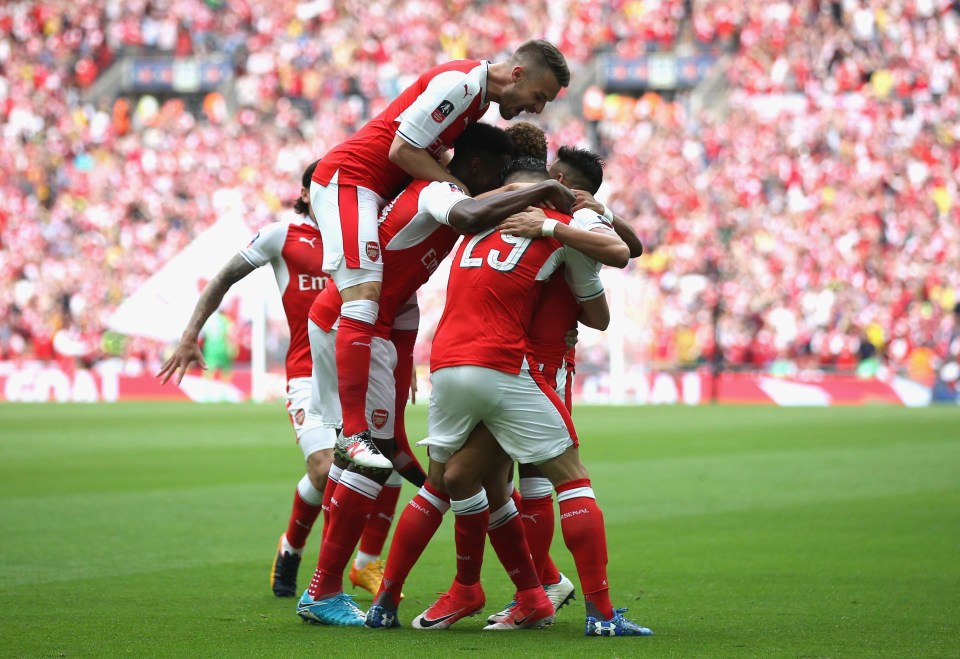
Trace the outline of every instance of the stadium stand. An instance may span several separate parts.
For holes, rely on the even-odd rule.
[[[550,109],[539,121],[554,147],[577,142],[600,149],[606,159],[606,204],[633,222],[648,251],[629,271],[625,286],[627,360],[668,368],[693,367],[720,358],[727,367],[765,368],[781,373],[810,367],[869,373],[885,367],[931,384],[939,364],[960,354],[960,210],[960,3],[940,0],[762,2],[758,0],[544,1],[508,4],[454,0],[378,1],[202,0],[52,0],[0,4],[0,359],[61,360],[86,364],[116,353],[155,364],[163,346],[105,333],[105,318],[137,286],[222,213],[240,213],[251,227],[271,221],[295,195],[299,170],[381,108],[415,73],[436,62],[463,56],[499,57],[533,34],[551,39],[569,56],[576,78],[591,82],[592,63],[600,53],[629,58],[656,52],[711,53],[724,80],[716,107],[693,103],[691,94],[604,95],[591,111]],[[188,57],[227,61],[230,92],[95,95],[119,61],[159,56],[173,62]],[[582,351],[582,360],[604,363],[606,349],[599,343]]]

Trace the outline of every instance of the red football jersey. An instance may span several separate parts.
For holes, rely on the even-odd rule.
[[[528,331],[528,335],[535,360],[546,367],[558,368],[562,366],[568,349],[565,338],[567,332],[576,327],[580,309],[580,303],[574,295],[564,277],[562,270],[558,270],[543,286],[532,316]]]
[[[382,212],[379,235],[383,250],[384,274],[374,335],[389,340],[397,312],[429,278],[454,246],[459,235],[446,224],[450,209],[458,202],[468,198],[456,185],[446,182],[432,182],[420,180],[411,184]],[[329,331],[338,317],[341,300],[332,282],[315,301],[309,317],[324,330]]]
[[[389,160],[389,149],[397,134],[414,146],[425,149],[438,160],[469,124],[479,120],[488,109],[487,90],[488,61],[456,60],[431,68],[350,138],[330,151],[322,158],[313,175],[313,180],[323,185],[329,184],[339,169],[336,182],[368,188],[385,199],[393,199],[411,179],[407,173]]]
[[[434,337],[431,355],[431,372],[448,366],[475,365],[513,374],[520,373],[526,355],[530,353],[526,332],[542,284],[564,261],[566,252],[555,238],[529,239],[503,235],[494,228],[464,240],[455,254],[447,289],[446,305]],[[546,208],[547,216],[568,224],[571,217]]]
[[[322,244],[318,227],[309,220],[299,222],[278,222],[265,226],[239,254],[254,267],[260,267],[268,263],[272,266],[281,295],[290,333],[290,343],[286,358],[286,375],[288,379],[312,376],[312,360],[306,322],[307,314],[314,299],[323,288],[329,276],[318,269],[322,261]]]

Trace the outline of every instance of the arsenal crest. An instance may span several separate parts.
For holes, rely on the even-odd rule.
[[[294,418],[296,425],[301,426],[303,425],[305,418],[305,412],[303,408],[293,411]]]
[[[365,246],[366,254],[369,260],[375,262],[379,260],[380,256],[380,246],[377,242],[373,241],[368,241]]]
[[[388,419],[389,415],[386,409],[379,408],[372,411],[371,418],[373,424],[377,429],[381,429],[386,423]]]

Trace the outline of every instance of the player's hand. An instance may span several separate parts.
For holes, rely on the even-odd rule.
[[[410,398],[411,404],[416,404],[417,382],[417,378],[416,367],[414,366],[411,374],[410,391]]]
[[[194,342],[181,342],[177,347],[173,354],[164,364],[156,376],[161,378],[161,384],[164,384],[176,373],[175,383],[179,385],[186,371],[195,363],[205,370],[207,366],[203,358],[202,353],[198,344]]]
[[[602,215],[605,210],[605,206],[596,200],[591,193],[583,190],[574,190],[575,198],[572,209],[572,213],[585,208]]]
[[[557,210],[570,215],[575,198],[574,192],[558,181],[554,179],[549,179],[540,184],[547,188],[546,196],[543,203],[549,208]]]
[[[567,331],[565,335],[564,339],[568,349],[573,349],[576,345],[578,341],[578,329],[575,327]]]
[[[534,207],[529,207],[525,210],[510,216],[501,222],[498,226],[499,231],[504,234],[533,239],[541,237],[543,222],[547,218],[542,209]]]

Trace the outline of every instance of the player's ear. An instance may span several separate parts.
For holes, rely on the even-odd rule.
[[[300,195],[300,199],[305,203],[309,204],[310,199],[309,198],[309,192],[307,188],[301,187]]]
[[[511,79],[514,83],[518,83],[524,78],[525,74],[525,68],[521,65],[517,65],[513,67],[511,74]]]

